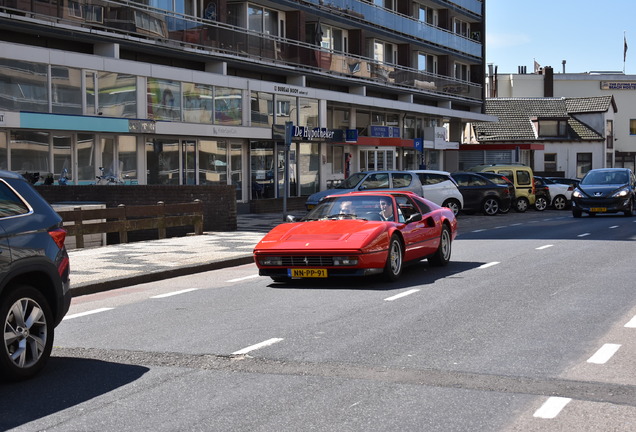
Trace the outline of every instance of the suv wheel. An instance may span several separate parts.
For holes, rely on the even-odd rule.
[[[3,340],[0,349],[0,373],[6,378],[13,380],[28,378],[36,374],[44,365],[50,356],[53,342],[54,332],[52,313],[46,299],[39,291],[28,285],[20,285],[8,290],[0,302],[0,317],[3,329]]]
[[[452,210],[455,216],[456,215],[457,215],[461,209],[461,206],[458,200],[454,199],[447,199],[442,205],[442,207],[446,207]]]
[[[527,199],[523,197],[519,198],[515,201],[515,210],[518,212],[526,212],[529,206],[529,203]]]

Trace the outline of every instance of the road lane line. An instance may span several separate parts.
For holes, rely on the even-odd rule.
[[[479,269],[484,269],[498,264],[501,262],[492,262],[481,265],[477,268]]]
[[[612,356],[616,353],[621,346],[620,344],[605,344],[591,357],[587,361],[588,363],[603,364],[610,360]]]
[[[555,418],[561,411],[571,400],[571,398],[557,397],[549,397],[539,409],[535,412],[533,416],[538,418],[551,419]]]
[[[226,282],[237,282],[250,279],[259,277],[259,275],[257,274],[253,275],[252,275],[244,277],[229,280]]]
[[[610,226],[609,229],[615,229],[620,227],[617,225],[613,225],[615,226]]]
[[[550,244],[547,245],[541,246],[542,247],[537,247],[536,250],[541,250],[549,248],[554,246]]]
[[[411,289],[411,290],[395,295],[391,297],[383,299],[386,301],[392,301],[409,295],[421,291],[418,289]]]
[[[635,316],[623,327],[630,328],[636,328],[636,316]]]
[[[169,297],[185,293],[197,290],[197,288],[190,288],[192,289],[187,289],[179,291],[172,292],[158,295],[150,297],[156,299]]]
[[[582,233],[584,234],[580,234],[576,237],[583,237],[591,235],[591,233]]]
[[[85,316],[102,312],[114,309],[115,308],[100,308],[98,309],[92,310],[84,312],[67,315],[62,320],[66,320]]]
[[[238,355],[245,354],[251,351],[259,349],[273,344],[279,342],[283,340],[282,338],[272,338],[270,339],[265,341],[251,346],[249,346],[238,351],[233,352],[232,355]]]
[[[473,233],[479,233],[487,230],[484,229],[479,229],[471,231]]]

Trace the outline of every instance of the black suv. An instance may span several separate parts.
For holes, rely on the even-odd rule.
[[[50,356],[53,344],[54,330],[68,311],[71,299],[69,276],[70,269],[68,256],[64,243],[67,233],[62,227],[62,219],[26,180],[18,174],[0,170],[0,320],[3,336],[0,346],[0,378],[11,380],[28,378],[40,371]]]

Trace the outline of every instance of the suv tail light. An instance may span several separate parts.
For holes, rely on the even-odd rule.
[[[60,249],[64,248],[64,244],[67,233],[67,231],[62,228],[58,228],[53,230],[49,231],[49,234]]]

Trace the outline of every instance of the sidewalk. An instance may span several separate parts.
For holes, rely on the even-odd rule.
[[[255,245],[271,228],[283,222],[282,212],[270,214],[251,214],[237,215],[237,231],[227,232],[206,232],[202,235],[196,235],[91,248],[69,250],[71,270],[71,289],[73,296],[77,296],[204,271],[245,264],[253,262],[252,252]]]

